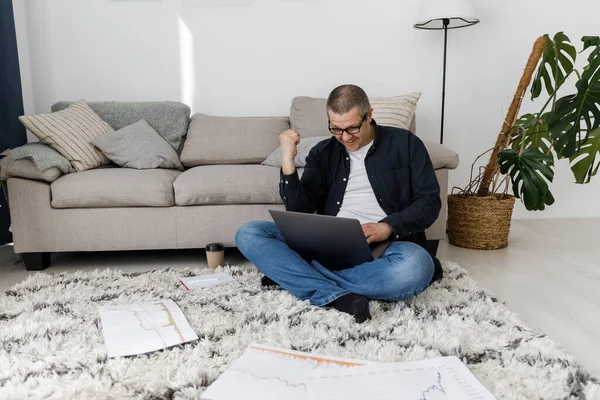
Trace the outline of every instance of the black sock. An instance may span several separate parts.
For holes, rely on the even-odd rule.
[[[434,264],[434,274],[432,278],[431,283],[433,283],[442,279],[443,277],[443,271],[441,263],[437,257],[433,256],[432,257]]]
[[[261,286],[269,287],[272,286],[279,286],[276,282],[266,276],[263,276],[261,280]]]
[[[356,322],[361,323],[371,318],[369,307],[368,299],[364,296],[358,295],[353,293],[349,293],[339,298],[328,304],[330,306],[340,311],[348,313],[354,316]]]

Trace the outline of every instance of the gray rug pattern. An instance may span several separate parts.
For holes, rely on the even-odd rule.
[[[444,279],[410,301],[391,303],[371,301],[372,321],[358,325],[348,315],[332,310],[314,307],[282,290],[260,288],[260,274],[254,269],[233,266],[217,269],[233,274],[235,284],[188,292],[179,285],[180,277],[211,273],[206,270],[164,270],[139,273],[126,273],[111,269],[83,272],[52,274],[38,273],[0,295],[0,398],[105,399],[116,398],[175,399],[196,399],[252,342],[319,354],[384,362],[416,360],[449,355],[457,355],[498,399],[600,399],[600,382],[585,371],[558,345],[545,335],[530,329],[501,303],[470,278],[465,270],[453,263],[446,263]],[[108,359],[99,325],[98,308],[102,305],[152,301],[169,297],[177,303],[200,338],[192,343],[137,357]]]

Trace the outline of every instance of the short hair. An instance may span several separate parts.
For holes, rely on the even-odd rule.
[[[361,116],[364,117],[369,111],[371,107],[369,99],[364,90],[356,85],[346,84],[337,87],[331,92],[327,100],[327,111],[331,110],[334,114],[344,114],[350,111],[354,108],[357,107]]]

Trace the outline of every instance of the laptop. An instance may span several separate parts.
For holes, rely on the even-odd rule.
[[[285,211],[269,210],[272,217],[289,247],[296,252],[309,263],[314,259],[330,270],[339,270],[353,267],[362,263],[372,261],[380,256],[387,247],[391,241],[368,244],[364,234],[359,220],[332,216]]]

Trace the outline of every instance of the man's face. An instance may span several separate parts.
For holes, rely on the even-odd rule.
[[[328,109],[329,123],[329,129],[335,131],[344,130],[339,134],[335,134],[336,139],[344,145],[348,151],[353,152],[370,143],[373,139],[373,135],[371,130],[372,110],[371,108],[365,117],[360,114],[357,107],[344,114],[336,114]],[[347,130],[355,134],[349,133]]]

